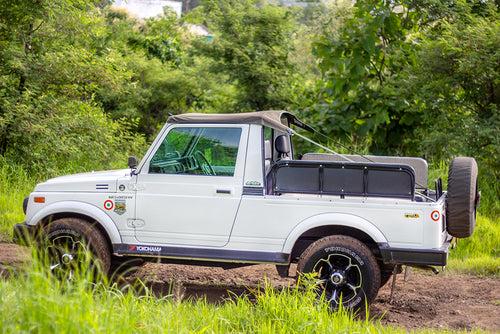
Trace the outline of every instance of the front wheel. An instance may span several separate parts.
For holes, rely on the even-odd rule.
[[[57,277],[63,279],[72,279],[77,272],[81,274],[85,272],[94,276],[100,273],[106,275],[110,268],[111,252],[105,238],[94,225],[84,220],[77,218],[62,218],[49,223],[44,229],[44,233],[41,240],[42,254],[45,254],[48,261],[49,270]]]
[[[375,299],[381,282],[380,269],[375,258],[369,248],[358,240],[351,237],[340,235],[324,237],[310,245],[304,252],[299,261],[297,269],[299,273],[315,273],[317,277],[319,294],[325,294],[325,298],[335,310],[341,303],[343,307],[351,309],[360,309]]]

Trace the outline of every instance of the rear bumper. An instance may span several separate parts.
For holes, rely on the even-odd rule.
[[[439,249],[422,249],[400,248],[395,248],[391,247],[386,243],[379,244],[381,255],[384,263],[393,264],[401,264],[419,266],[446,266],[451,240],[450,238]]]
[[[13,232],[13,242],[17,244],[24,245],[31,243],[29,242],[35,239],[37,230],[37,226],[29,225],[25,223],[22,223],[14,225]]]

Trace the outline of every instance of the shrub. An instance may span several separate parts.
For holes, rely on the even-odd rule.
[[[129,131],[130,124],[120,121],[114,121],[105,115],[99,107],[90,103],[59,98],[45,97],[22,102],[12,105],[1,122],[4,137],[8,142],[5,154],[6,160],[12,163],[23,165],[28,172],[50,176],[64,173],[114,167],[126,167],[126,157],[130,154],[141,152],[145,145],[145,140],[141,135],[133,134]]]

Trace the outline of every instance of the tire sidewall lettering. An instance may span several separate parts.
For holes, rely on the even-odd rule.
[[[364,267],[365,263],[364,262],[358,254],[351,250],[347,248],[339,246],[330,246],[332,247],[327,247],[322,250],[327,254],[338,253],[345,254],[351,257],[358,262],[358,264],[362,267]]]
[[[57,229],[52,231],[47,234],[48,239],[52,239],[59,236],[64,235],[70,235],[78,238],[83,239],[81,234],[78,232],[71,229]]]
[[[93,244],[89,244],[89,240],[83,235],[79,232],[71,229],[65,228],[61,228],[63,229],[56,229],[48,233],[47,234],[47,241],[51,242],[58,237],[63,236],[71,236],[75,238],[76,240],[74,241],[80,241],[84,243],[89,249],[93,251],[94,249],[92,245]]]

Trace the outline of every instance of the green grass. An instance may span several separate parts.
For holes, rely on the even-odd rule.
[[[448,269],[453,272],[459,272],[472,274],[500,276],[500,224],[498,219],[490,218],[483,216],[478,216],[474,233],[471,238],[463,239],[458,240],[457,248],[451,251],[450,259]]]
[[[23,200],[33,189],[36,182],[30,177],[27,174],[21,167],[10,164],[0,157],[0,241],[10,241],[12,237],[12,226],[16,223],[21,223],[24,219],[24,215],[22,209],[22,204]]]
[[[146,290],[139,296],[130,289],[126,293],[114,286],[109,286],[104,283],[96,285],[90,283],[85,275],[79,275],[70,283],[57,281],[46,274],[37,261],[33,261],[26,270],[26,274],[10,280],[0,280],[0,328],[3,333],[17,333],[21,332],[42,333],[221,333],[407,333],[404,329],[382,325],[379,319],[365,320],[358,318],[343,310],[332,313],[325,301],[317,299],[311,287],[304,290],[291,288],[278,291],[268,287],[257,293],[253,301],[245,297],[240,297],[224,303],[212,304],[202,299],[180,302],[168,297],[158,298]],[[436,332],[428,330],[422,330],[417,333]]]

